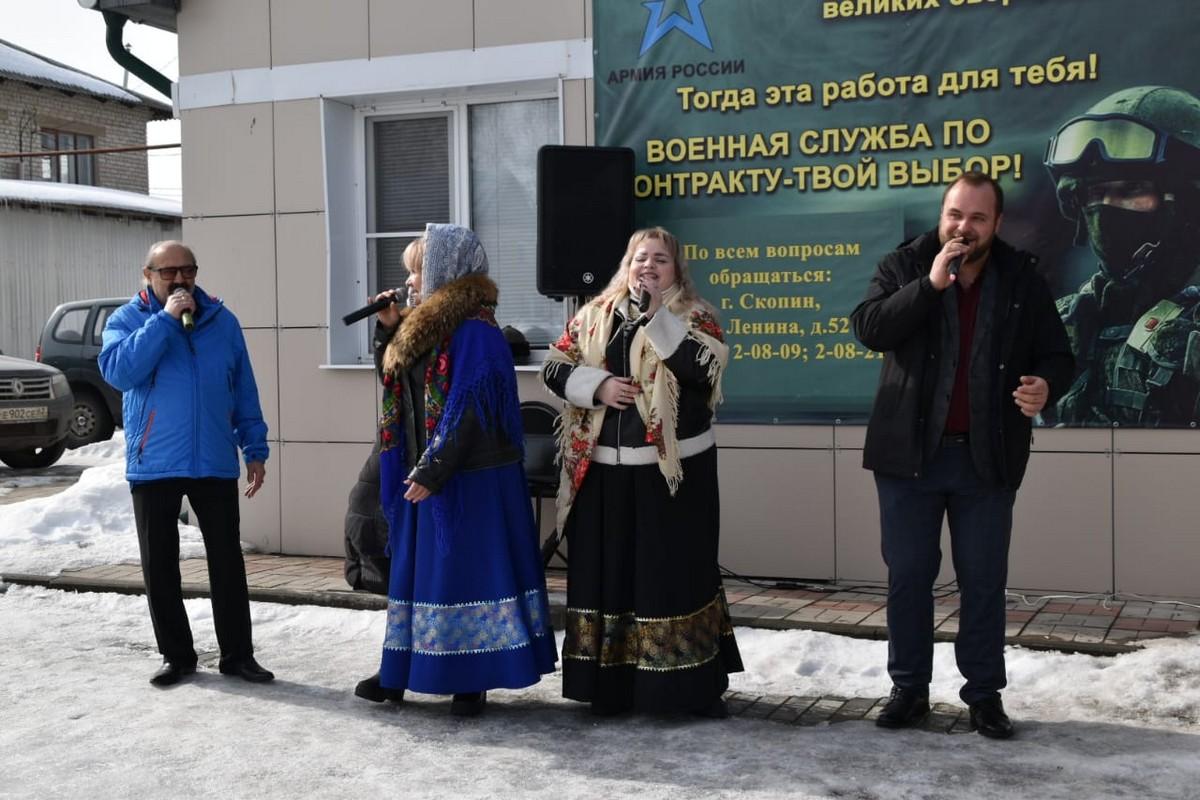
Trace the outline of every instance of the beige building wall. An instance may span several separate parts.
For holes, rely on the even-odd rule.
[[[330,163],[350,163],[350,154],[330,149],[326,102],[367,105],[392,92],[437,81],[413,70],[433,65],[452,74],[473,59],[498,65],[517,82],[528,58],[532,79],[557,81],[564,144],[594,144],[593,84],[590,75],[538,73],[537,61],[582,41],[590,60],[591,3],[581,0],[184,0],[178,18],[181,76],[179,97],[183,134],[184,233],[205,266],[205,287],[225,298],[245,324],[271,434],[267,489],[252,501],[243,501],[243,537],[266,550],[298,554],[341,555],[345,499],[372,442],[378,390],[371,369],[330,366],[330,324],[330,269],[344,247],[335,218],[344,199],[361,195],[360,175],[339,174]],[[1191,477],[1200,473],[1200,435],[1194,432],[1038,430],[1026,484],[1017,498],[1009,585],[1025,589],[1200,596],[1200,551]],[[719,425],[723,565],[745,574],[874,584],[885,579],[873,478],[860,467],[864,432],[860,425],[776,426]],[[531,371],[518,373],[523,399],[548,399]],[[941,581],[954,580],[947,542]],[[439,91],[422,90],[435,105]]]

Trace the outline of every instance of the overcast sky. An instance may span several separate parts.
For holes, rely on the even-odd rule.
[[[101,13],[80,7],[78,0],[0,0],[0,38],[51,59],[120,85],[125,81],[125,71],[112,60],[105,47],[105,26]],[[131,22],[125,26],[125,41],[135,55],[174,81],[178,75],[177,47],[175,34]],[[181,191],[179,150],[149,151],[151,194],[179,200]],[[147,125],[147,137],[150,144],[180,142],[179,123],[173,120]],[[128,86],[132,90],[158,100],[171,101],[130,75]]]

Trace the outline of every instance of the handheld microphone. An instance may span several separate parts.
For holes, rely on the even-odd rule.
[[[637,302],[637,306],[639,313],[643,314],[647,313],[650,307],[651,300],[650,293],[642,287],[640,287],[640,294]]]
[[[180,321],[185,331],[191,332],[194,328],[194,316],[192,310],[186,310],[181,313]],[[186,293],[187,289],[181,284],[175,284],[172,288],[172,293],[182,291]]]
[[[947,272],[950,277],[955,277],[958,275],[964,259],[964,254],[960,254],[952,259],[947,266]],[[966,238],[960,235],[961,236],[956,237],[961,244],[969,244],[966,239]]]
[[[349,313],[342,318],[343,323],[348,326],[356,322],[380,311],[393,304],[401,301],[402,292],[398,288],[394,294],[379,299],[363,307]]]
[[[949,276],[954,277],[958,275],[962,262],[963,258],[961,255],[952,259],[947,266],[947,271]]]

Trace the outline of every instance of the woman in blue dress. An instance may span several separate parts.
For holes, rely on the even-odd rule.
[[[483,710],[488,689],[526,687],[554,670],[557,658],[531,506],[522,463],[523,439],[517,389],[510,349],[493,316],[499,291],[487,276],[487,258],[475,233],[456,225],[432,224],[405,252],[409,294],[408,308],[389,307],[379,313],[375,334],[376,363],[385,388],[380,428],[381,503],[388,521],[391,562],[386,632],[380,672],[356,685],[355,694],[369,700],[401,702],[405,691],[453,695],[451,713],[474,716]]]

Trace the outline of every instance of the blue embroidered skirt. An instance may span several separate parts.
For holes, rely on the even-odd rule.
[[[439,548],[435,534],[432,504],[429,500],[415,504],[400,499],[390,522],[391,567],[387,623],[380,675],[383,687],[435,694],[465,693],[495,688],[520,688],[536,683],[542,674],[554,672],[557,657],[533,516],[522,465],[518,464],[458,473],[452,479],[457,501],[446,551]]]

